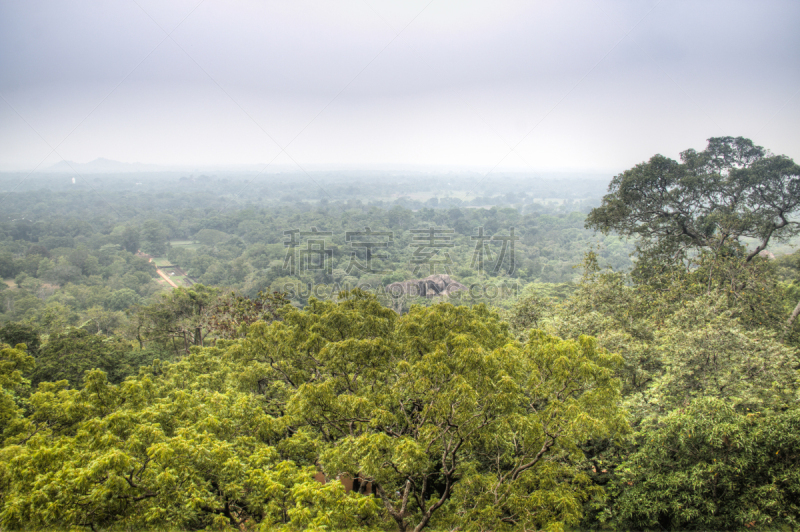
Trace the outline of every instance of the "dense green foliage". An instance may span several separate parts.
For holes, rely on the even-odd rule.
[[[771,415],[759,412],[739,413],[724,401],[717,399],[704,399],[690,403],[688,407],[674,411],[664,418],[657,429],[643,434],[640,446],[618,469],[616,519],[623,529],[673,529],[724,530],[773,528],[782,524],[791,529],[797,528],[800,511],[800,473],[796,467],[800,458],[800,412],[796,408]]]
[[[139,366],[147,364],[153,358],[152,354],[142,350],[134,351],[130,344],[119,338],[92,334],[85,330],[72,328],[59,333],[50,335],[46,344],[36,355],[36,367],[30,376],[34,386],[41,382],[52,382],[65,380],[73,387],[78,387],[82,384],[84,373],[89,370],[102,369],[112,383],[120,383],[126,376],[137,373]]]
[[[637,248],[640,258],[656,257],[661,260],[689,259],[687,251],[700,248],[712,250],[717,254],[728,252],[746,237],[755,239],[757,245],[745,254],[748,261],[769,245],[771,239],[786,239],[800,232],[800,224],[792,217],[800,208],[800,166],[786,156],[771,155],[765,149],[742,137],[710,138],[705,151],[688,150],[681,153],[681,163],[659,155],[615,177],[611,183],[602,205],[590,213],[586,225],[608,232],[613,230],[625,235],[639,237]]]
[[[601,205],[585,216],[593,198],[571,196],[564,184],[550,183],[565,201],[547,204],[554,191],[520,192],[515,181],[464,199],[429,179],[398,179],[392,186],[365,178],[358,189],[335,177],[325,181],[331,197],[302,197],[293,182],[277,182],[245,199],[228,191],[248,183],[201,177],[171,183],[156,178],[115,191],[98,181],[106,202],[86,202],[87,190],[19,191],[18,213],[0,226],[0,271],[7,281],[0,295],[0,528],[9,529],[346,530],[796,530],[800,525],[800,325],[800,260],[773,247],[796,231],[792,212],[800,202],[797,165],[742,138],[711,139],[704,152],[685,151],[679,163],[658,155],[614,178]],[[413,271],[420,252],[411,231],[432,226],[452,230],[452,276],[471,289],[446,296],[393,299],[382,287],[431,273]],[[291,231],[315,228],[324,232],[330,263],[323,268],[291,267]],[[486,263],[500,258],[500,244],[483,237],[508,234],[515,228],[515,264],[479,269],[475,243],[486,244]],[[363,251],[346,234],[367,228],[391,237],[392,244]],[[634,238],[630,245],[613,236],[597,239],[582,224]],[[356,260],[371,260],[374,272],[349,266]],[[179,286],[172,289],[155,268]]]
[[[613,438],[625,431],[624,411],[618,406],[619,386],[613,371],[619,357],[597,350],[592,339],[570,342],[538,334],[523,345],[515,341],[499,318],[480,306],[473,309],[446,304],[415,308],[402,318],[358,290],[337,303],[313,301],[306,310],[285,309],[281,321],[256,323],[244,340],[221,341],[217,348],[195,348],[181,362],[144,367],[138,376],[113,386],[100,371],[90,371],[81,390],[70,389],[66,382],[42,384],[29,398],[26,417],[7,429],[0,474],[3,497],[0,517],[5,526],[56,525],[103,526],[113,524],[145,526],[163,523],[195,528],[223,521],[231,524],[354,527],[381,524],[388,516],[401,530],[422,528],[438,521],[493,530],[513,525],[548,527],[579,522],[582,504],[595,490],[580,467],[583,457],[579,444],[590,438]],[[338,483],[322,485],[312,478],[318,466],[331,478],[346,474],[370,482],[379,499],[344,491]],[[11,376],[9,390],[20,380]]]
[[[13,289],[0,292],[0,321],[26,321],[49,329],[95,321],[94,333],[125,328],[125,309],[152,302],[152,296],[165,287],[147,258],[135,255],[138,250],[158,258],[158,263],[176,266],[194,283],[232,288],[251,298],[259,292],[287,291],[296,304],[304,305],[312,293],[306,288],[312,283],[316,298],[333,297],[339,290],[360,286],[375,289],[388,283],[445,271],[441,264],[433,273],[426,264],[419,272],[411,261],[419,246],[412,231],[434,227],[452,231],[448,253],[450,274],[466,285],[479,284],[505,287],[505,298],[532,282],[571,282],[575,276],[573,265],[579,261],[588,245],[601,241],[601,259],[617,269],[628,267],[630,247],[615,237],[599,238],[583,227],[587,203],[600,198],[599,182],[582,182],[589,196],[576,197],[575,181],[540,180],[535,183],[515,181],[481,187],[502,194],[465,201],[454,196],[453,188],[437,179],[387,177],[385,194],[366,196],[378,184],[365,182],[354,197],[352,181],[320,179],[333,198],[301,197],[282,201],[294,184],[265,177],[275,194],[261,196],[265,183],[248,178],[237,181],[219,179],[193,180],[191,187],[183,177],[137,175],[129,181],[123,176],[96,178],[91,186],[62,187],[69,179],[38,178],[55,190],[15,189],[6,196],[4,208],[9,218],[0,222],[0,273]],[[330,232],[324,247],[331,252],[327,268],[305,270],[300,263],[294,271],[287,264],[286,231],[314,229]],[[371,268],[353,267],[353,252],[359,264],[365,263],[364,253],[346,233],[367,229],[392,233],[391,244],[375,255]],[[486,241],[486,266],[482,273],[474,260],[477,234],[507,236],[515,230],[514,264],[507,253],[502,264],[496,264],[502,243]],[[415,199],[397,192],[414,190]],[[35,187],[33,178],[23,184]],[[236,192],[252,192],[239,198]],[[347,201],[337,197],[348,193]]]

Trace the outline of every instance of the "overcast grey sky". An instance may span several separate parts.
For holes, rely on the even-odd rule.
[[[800,1],[704,1],[694,0],[584,1],[360,0],[346,1],[127,0],[93,1],[0,0],[0,170],[44,168],[65,159],[84,163],[96,158],[169,165],[264,164],[301,167],[406,165],[443,168],[620,171],[659,153],[675,158],[685,148],[702,149],[708,136],[743,135],[776,152],[800,160]]]

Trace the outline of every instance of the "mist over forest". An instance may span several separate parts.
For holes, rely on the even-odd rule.
[[[794,531],[800,529],[800,216],[800,32],[800,3],[784,0],[705,2],[607,0],[460,2],[453,0],[302,0],[292,3],[197,0],[68,3],[0,2],[0,531],[182,532],[359,531],[367,532]]]

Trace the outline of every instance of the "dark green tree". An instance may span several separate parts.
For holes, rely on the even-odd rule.
[[[724,401],[706,398],[694,401],[687,408],[674,411],[650,431],[641,434],[641,447],[617,469],[616,490],[612,510],[614,524],[624,530],[796,530],[800,524],[800,476],[796,471],[800,458],[800,412],[796,408],[778,413],[736,412]]]
[[[143,251],[157,257],[162,256],[166,254],[166,242],[168,233],[161,223],[156,220],[150,220],[146,221],[143,225],[141,231],[141,235],[142,241],[141,245]]]
[[[12,278],[16,275],[17,271],[13,256],[10,252],[4,252],[0,254],[0,278]]]
[[[116,338],[92,334],[85,330],[74,328],[52,335],[36,356],[36,366],[31,375],[31,380],[34,385],[46,381],[67,380],[72,387],[81,387],[85,372],[94,369],[101,369],[106,373],[110,382],[120,382],[127,376],[133,374],[139,369],[135,362],[132,347],[120,339]]]
[[[143,347],[145,343],[153,342],[160,347],[174,352],[175,356],[188,353],[190,346],[203,346],[205,337],[209,334],[209,314],[219,296],[219,289],[206,287],[198,283],[190,289],[178,288],[160,295],[155,303],[137,308],[133,313],[132,325],[134,335]]]
[[[637,272],[639,277],[649,278],[653,273],[679,264],[690,267],[699,253],[710,253],[714,260],[705,263],[715,265],[715,259],[735,257],[744,263],[749,263],[774,240],[784,240],[800,233],[800,223],[792,218],[800,209],[800,166],[787,156],[775,156],[746,138],[721,137],[709,139],[707,148],[700,153],[690,149],[681,153],[681,163],[659,154],[613,178],[601,207],[593,209],[586,219],[586,227],[636,238]],[[788,318],[787,326],[791,326],[800,312],[800,302]],[[756,246],[748,250],[744,238],[754,239]],[[709,269],[709,289],[716,271],[713,267]],[[734,280],[731,286],[735,289],[741,284]]]
[[[246,336],[250,326],[259,321],[270,322],[279,319],[279,310],[290,303],[285,294],[276,292],[259,292],[255,298],[248,298],[236,292],[229,292],[218,298],[208,313],[207,322],[204,326],[212,331],[216,337],[227,339],[241,338]]]
[[[139,295],[133,290],[129,288],[125,288],[118,290],[116,290],[110,294],[107,300],[107,305],[111,310],[122,311],[139,303],[140,299]]]
[[[800,166],[787,156],[776,156],[745,138],[721,137],[709,139],[707,148],[700,153],[690,149],[681,153],[681,163],[659,154],[613,178],[601,207],[593,209],[586,219],[586,227],[638,238],[637,251],[640,256],[653,256],[683,258],[692,250],[708,249],[718,253],[740,244],[743,237],[757,240],[757,246],[743,254],[743,260],[750,261],[774,239],[785,239],[800,233],[800,224],[791,217],[800,207]]]
[[[0,341],[7,343],[11,346],[15,346],[19,344],[26,344],[28,354],[34,354],[38,351],[40,344],[39,334],[33,326],[20,323],[10,322],[0,327]]]

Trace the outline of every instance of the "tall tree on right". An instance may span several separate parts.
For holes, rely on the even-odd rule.
[[[701,152],[690,149],[681,153],[680,162],[658,155],[614,177],[600,207],[593,209],[587,217],[586,226],[606,233],[614,232],[624,236],[637,238],[638,273],[645,276],[655,263],[666,265],[689,264],[698,254],[710,256],[710,260],[737,258],[744,264],[749,263],[773,241],[785,240],[800,233],[800,223],[792,217],[800,210],[800,166],[787,156],[773,154],[743,137],[718,137],[709,139],[707,148]],[[800,302],[788,319],[788,326],[793,323],[800,311]],[[747,247],[743,239],[752,239],[756,247]]]

